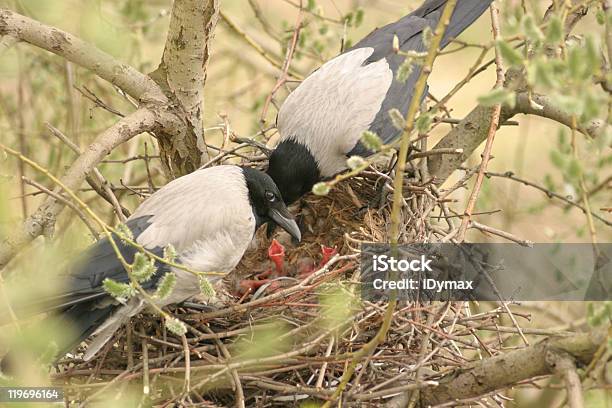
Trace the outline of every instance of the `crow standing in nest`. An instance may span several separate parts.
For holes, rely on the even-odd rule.
[[[196,171],[172,181],[149,197],[128,220],[127,224],[136,242],[158,256],[162,256],[165,248],[172,244],[177,254],[175,262],[196,271],[229,273],[239,262],[259,226],[265,223],[278,225],[299,241],[301,237],[299,229],[289,213],[276,186],[269,176],[257,170],[230,165],[224,165]],[[102,239],[92,246],[64,278],[66,289],[52,299],[43,299],[38,304],[37,312],[51,312],[57,316],[62,329],[72,329],[75,335],[68,344],[62,345],[60,357],[90,336],[95,336],[85,353],[84,360],[92,358],[123,323],[146,307],[146,302],[139,296],[131,297],[122,304],[105,291],[103,284],[107,278],[123,283],[129,283],[130,279],[108,239]],[[154,291],[163,275],[170,270],[176,274],[176,286],[167,298],[156,300],[159,307],[181,302],[200,293],[199,277],[182,269],[159,262],[156,274],[140,285],[147,291]],[[114,240],[126,261],[131,264],[139,250],[115,236]],[[2,361],[4,370],[6,363],[10,372],[15,362],[9,358]]]
[[[415,11],[395,22],[375,30],[352,47],[326,63],[310,75],[287,97],[278,114],[277,127],[281,137],[279,144],[271,156],[267,172],[277,184],[288,205],[311,190],[314,184],[320,180],[331,177],[347,168],[346,159],[353,155],[368,156],[373,153],[360,144],[361,135],[367,130],[374,132],[386,143],[392,142],[402,133],[390,122],[388,111],[395,108],[405,115],[412,98],[414,87],[422,68],[415,63],[407,80],[402,82],[397,79],[397,72],[405,58],[393,50],[393,38],[398,37],[400,51],[425,52],[426,48],[423,39],[425,28],[435,29],[447,0],[428,0]],[[487,9],[492,0],[458,0],[440,47],[443,48],[468,27]]]

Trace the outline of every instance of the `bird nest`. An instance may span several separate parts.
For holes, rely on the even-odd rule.
[[[307,402],[329,400],[354,354],[377,334],[385,311],[385,304],[359,300],[357,284],[359,244],[363,242],[386,242],[390,220],[390,177],[375,168],[342,183],[325,196],[307,195],[295,208],[303,230],[303,241],[296,246],[281,232],[275,237],[286,250],[284,276],[268,276],[266,285],[240,292],[240,282],[256,279],[270,267],[267,251],[271,243],[262,229],[235,272],[216,287],[216,299],[184,304],[170,310],[189,327],[184,337],[172,334],[157,315],[135,317],[92,361],[83,362],[77,358],[67,358],[61,361],[53,375],[54,382],[64,387],[69,401],[92,401],[123,395],[158,406],[194,405],[207,407],[244,406],[250,407],[299,406]],[[343,395],[345,406],[377,406],[405,396],[405,392],[420,386],[430,385],[440,374],[461,365],[483,347],[491,354],[504,342],[502,337],[478,338],[473,330],[496,325],[503,309],[492,309],[473,318],[465,302],[419,304],[403,302],[396,308],[387,337],[367,359],[360,359]],[[407,179],[404,209],[402,213],[403,241],[432,240],[446,231],[436,231],[431,215],[438,204],[436,187]],[[338,253],[322,264],[322,259],[331,247]]]

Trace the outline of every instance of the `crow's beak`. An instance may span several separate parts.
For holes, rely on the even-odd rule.
[[[299,228],[297,224],[287,209],[284,206],[282,209],[278,209],[272,208],[269,209],[269,216],[273,222],[282,228],[298,241],[302,240],[301,239],[301,233]],[[269,224],[268,229],[268,233],[273,230]]]

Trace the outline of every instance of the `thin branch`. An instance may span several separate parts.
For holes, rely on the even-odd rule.
[[[267,61],[275,67],[282,70],[283,68],[283,63],[279,61],[279,58],[271,55],[260,45],[243,30],[221,9],[220,15],[223,20],[227,25],[234,33],[240,37],[256,51],[260,55]],[[293,78],[302,80],[304,76],[299,73],[292,70],[288,70],[288,72]]]
[[[393,185],[394,190],[390,232],[390,241],[393,246],[398,244],[400,233],[400,217],[403,204],[403,184],[410,141],[410,136],[414,128],[416,115],[420,105],[421,96],[424,94],[428,78],[439,50],[440,44],[458,0],[449,0],[446,4],[440,17],[429,46],[428,52],[413,91],[414,93],[408,109],[405,126],[403,130],[398,157],[396,172]],[[343,374],[337,387],[330,400],[326,401],[322,408],[330,408],[335,401],[341,396],[354,372],[358,361],[370,355],[385,338],[391,324],[397,300],[393,295],[385,311],[382,323],[376,335],[357,352],[356,352],[347,368]]]
[[[83,222],[90,231],[93,236],[97,238],[100,234],[100,232],[90,221],[80,208],[57,192],[53,192],[42,185],[26,177],[22,177],[23,182],[36,188],[42,192],[54,198],[58,201],[62,203],[72,209]]]
[[[136,135],[153,128],[156,124],[156,114],[145,108],[138,110],[115,124],[99,135],[96,139],[76,160],[67,171],[60,181],[71,190],[77,189],[85,178],[100,161],[116,147]],[[16,229],[12,235],[0,238],[0,270],[4,268],[20,249],[42,234],[51,234],[57,217],[65,205],[52,197],[48,197],[24,223],[21,228]]]
[[[6,9],[0,9],[0,36],[9,35],[60,56],[82,67],[90,70],[100,77],[120,88],[133,97],[142,102],[159,103],[166,103],[166,97],[156,83],[149,77],[127,64],[123,63],[92,45],[69,33],[54,27],[49,26],[27,17]]]
[[[92,170],[95,178],[88,174],[85,179],[95,192],[112,206],[121,222],[125,222],[130,213],[127,209],[121,206],[113,191],[113,187],[106,179],[98,169],[94,167]],[[58,129],[53,126],[49,123],[45,123],[46,126],[51,133],[63,142],[78,155],[82,155],[82,151],[80,148]]]
[[[489,128],[485,146],[478,172],[476,181],[468,201],[456,239],[460,242],[464,240],[466,231],[471,220],[472,213],[474,210],[481,187],[484,180],[484,176],[490,157],[496,132],[499,126],[501,110],[501,104],[496,104],[492,110]],[[495,88],[501,88],[505,80],[505,70],[502,58],[497,46],[495,50],[496,78]],[[496,41],[501,37],[499,17],[499,10],[494,2],[490,5],[491,18],[491,22],[494,40]]]
[[[501,230],[479,223],[475,221],[471,220],[469,224],[469,228],[477,229],[483,232],[495,235],[514,242],[522,246],[527,247],[533,247],[533,242],[529,240],[525,240],[505,231]]]
[[[562,124],[572,129],[573,115],[559,106],[548,96],[534,93],[521,92],[516,95],[516,103],[513,110],[515,114],[519,113],[526,114],[530,114],[550,119]],[[602,135],[607,131],[610,131],[610,125],[605,123],[604,119],[592,119],[589,123],[576,126],[576,130],[591,138],[596,138]]]
[[[562,195],[549,190],[544,187],[527,180],[520,178],[516,176],[511,172],[502,173],[498,173],[487,171],[486,174],[487,177],[500,177],[507,178],[514,181],[519,182],[525,185],[536,189],[546,194],[548,198],[554,198],[559,200],[569,205],[577,208],[586,213],[587,209],[579,203],[573,201]],[[612,226],[612,222],[592,212],[593,217],[599,220],[608,226]]]

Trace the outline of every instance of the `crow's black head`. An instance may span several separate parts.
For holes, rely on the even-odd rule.
[[[315,183],[320,180],[320,173],[318,167],[314,158],[305,146],[290,140],[286,140],[281,142],[271,155],[267,172],[274,181],[278,187],[286,204],[289,205],[311,190]]]
[[[246,167],[243,167],[243,172],[249,192],[249,197],[253,211],[257,220],[257,227],[266,223],[272,223],[278,225],[299,241],[301,238],[301,233],[296,223],[287,208],[284,202],[280,191],[270,176],[258,170]]]

